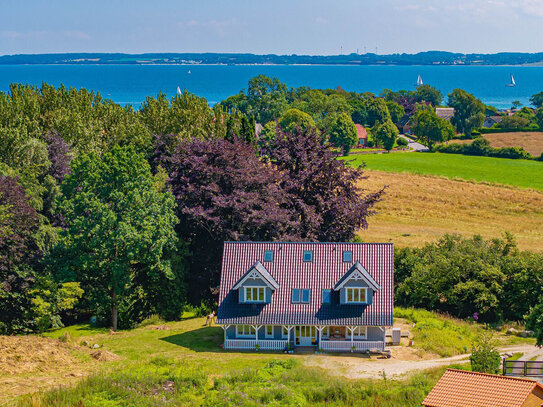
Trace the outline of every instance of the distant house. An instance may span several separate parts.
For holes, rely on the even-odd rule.
[[[385,350],[385,329],[393,325],[393,248],[392,244],[340,243],[242,242],[225,242],[224,247],[217,322],[224,330],[224,349],[277,350],[299,346],[313,346],[328,352],[360,352]]]
[[[447,370],[423,402],[421,406],[432,407],[538,407],[543,406],[543,386],[537,382],[532,380],[451,369]]]
[[[397,125],[398,128],[401,134],[411,134],[411,128],[410,121],[411,117],[410,116],[406,114],[399,121]]]
[[[355,124],[357,131],[358,138],[358,142],[357,146],[363,147],[367,146],[367,142],[368,138],[367,131],[363,126],[359,124]]]
[[[438,117],[445,119],[450,121],[454,115],[455,111],[455,109],[453,108],[435,108],[435,111]]]
[[[495,124],[497,124],[501,122],[503,117],[495,115],[497,116],[490,116],[486,117],[484,123],[483,122],[483,127],[488,128],[492,127]]]

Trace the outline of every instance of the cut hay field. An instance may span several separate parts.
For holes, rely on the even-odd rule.
[[[534,189],[543,191],[543,162],[486,157],[481,157],[452,154],[428,153],[392,153],[388,154],[368,154],[352,156],[343,159],[351,160],[351,165],[356,166],[366,163],[368,169],[401,173],[411,173],[425,175],[436,175],[453,179],[455,178],[495,184],[502,184]]]
[[[381,202],[376,205],[377,214],[369,219],[369,229],[359,232],[359,237],[368,242],[392,242],[398,247],[419,246],[436,240],[446,233],[458,233],[468,236],[479,234],[487,238],[500,237],[505,230],[514,234],[521,250],[543,251],[543,192],[525,189],[454,180],[440,177],[419,175],[407,173],[393,173],[367,170],[368,179],[363,181],[361,185],[371,191],[375,191],[387,185],[388,189]]]
[[[496,148],[507,147],[522,147],[533,156],[536,157],[540,156],[543,152],[543,132],[510,132],[506,133],[499,133],[485,134],[484,138],[488,140],[491,146]],[[452,140],[447,143],[470,143],[474,140]]]

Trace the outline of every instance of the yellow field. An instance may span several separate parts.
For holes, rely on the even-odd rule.
[[[376,207],[377,215],[369,218],[369,228],[359,233],[360,237],[366,242],[392,242],[398,247],[419,246],[436,240],[445,233],[458,233],[468,236],[479,234],[487,238],[500,237],[505,230],[514,234],[521,250],[543,251],[543,193],[519,188],[496,186],[405,173],[399,174],[368,170],[364,172],[370,177],[362,183],[371,192],[385,185],[389,186],[383,200]]]
[[[533,156],[536,157],[540,156],[543,152],[543,132],[515,132],[511,133],[503,133],[485,134],[484,136],[489,142],[491,146],[496,148],[507,147],[522,147]],[[452,140],[447,143],[470,143],[474,140]]]

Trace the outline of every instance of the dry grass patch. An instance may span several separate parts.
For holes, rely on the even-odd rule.
[[[81,377],[87,375],[94,362],[90,359],[86,350],[77,346],[57,340],[35,336],[0,336],[0,405],[18,395],[53,387],[73,383]]]
[[[506,229],[516,236],[519,247],[524,250],[543,251],[543,193],[535,191],[511,187],[490,185],[406,173],[401,174],[367,170],[368,179],[363,182],[364,187],[370,191],[375,191],[384,186],[389,185],[383,201],[376,205],[377,215],[369,218],[369,228],[358,233],[362,239],[369,242],[392,242],[398,247],[419,246],[436,240],[445,233],[457,233],[469,236],[475,234],[479,234],[486,238],[500,237]]]
[[[491,147],[499,148],[506,147],[522,147],[533,156],[536,157],[540,156],[543,152],[543,132],[510,132],[506,133],[500,133],[484,134],[484,138],[488,140]],[[452,140],[447,143],[454,143],[469,144],[474,140]]]

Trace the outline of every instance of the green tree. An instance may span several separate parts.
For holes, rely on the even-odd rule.
[[[357,130],[355,125],[350,116],[346,113],[340,113],[333,121],[328,131],[329,141],[337,147],[341,148],[344,155],[348,155],[349,152],[352,146],[356,145],[358,138]]]
[[[512,109],[519,109],[522,105],[522,103],[520,101],[516,100],[512,102]]]
[[[426,102],[431,103],[434,107],[440,105],[442,100],[442,95],[440,91],[436,88],[430,85],[425,84],[418,86],[414,94],[416,102]]]
[[[531,104],[537,109],[542,107],[543,103],[543,92],[539,92],[539,93],[532,95],[532,97],[530,99]]]
[[[364,99],[363,106],[366,113],[366,126],[371,127],[378,123],[382,124],[391,118],[385,101],[384,99],[376,97],[369,97]]]
[[[483,103],[472,95],[461,89],[454,89],[448,96],[448,106],[455,108],[455,113],[451,121],[451,122],[456,128],[458,132],[470,135],[473,129],[481,127],[485,118],[484,112],[485,108]]]
[[[397,103],[393,101],[387,101],[386,104],[391,119],[395,124],[399,122],[401,118],[405,115],[405,111],[403,107]]]
[[[450,140],[455,134],[454,129],[450,122],[437,116],[437,115],[433,109],[422,108],[417,110],[412,118],[414,134],[424,142],[431,146],[435,143]]]
[[[496,126],[504,129],[518,129],[527,128],[530,124],[530,120],[527,118],[516,114],[512,116],[507,116],[503,117],[502,121]]]
[[[68,175],[62,185],[62,196],[58,205],[68,227],[61,234],[62,238],[50,259],[52,267],[63,281],[79,281],[87,295],[86,299],[91,309],[103,317],[106,309],[110,309],[112,329],[117,330],[120,306],[126,301],[134,302],[135,297],[146,295],[146,289],[166,279],[174,280],[175,276],[171,269],[170,257],[175,248],[177,239],[174,230],[177,219],[174,213],[175,202],[173,196],[165,187],[165,176],[160,172],[153,178],[149,165],[142,155],[135,152],[133,148],[116,148],[100,157],[96,154],[82,155],[72,162],[72,174]]]
[[[500,372],[501,362],[500,354],[496,347],[496,343],[493,339],[492,333],[483,333],[473,342],[472,353],[470,357],[472,371],[493,374],[497,374]]]
[[[377,124],[375,128],[371,130],[374,136],[374,140],[384,148],[389,151],[393,148],[399,133],[398,129],[390,119],[381,124]]]
[[[283,131],[290,132],[295,132],[298,128],[303,131],[308,130],[316,131],[316,126],[314,121],[312,117],[307,113],[295,108],[291,108],[284,112],[278,121]]]
[[[543,346],[543,302],[541,302],[532,309],[527,319],[527,323],[526,325],[528,329],[532,329],[535,333],[537,338],[537,345],[541,347]]]

